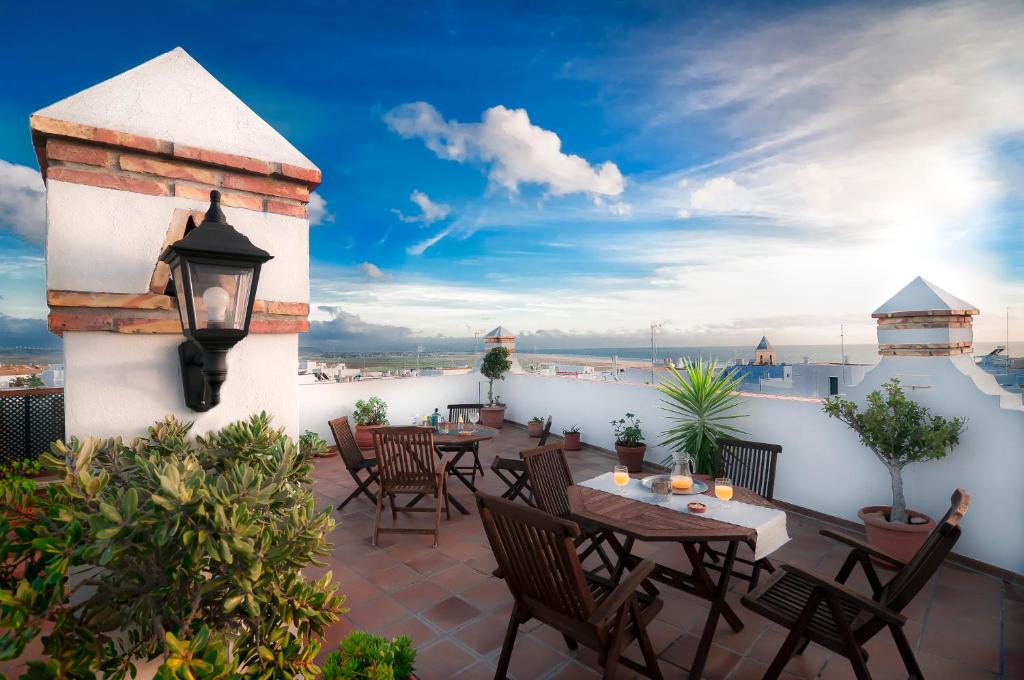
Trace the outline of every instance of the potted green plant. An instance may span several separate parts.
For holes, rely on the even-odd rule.
[[[299,437],[299,445],[300,451],[307,455],[318,457],[328,457],[337,453],[331,449],[327,441],[311,430],[307,430]]]
[[[646,448],[645,439],[641,429],[639,420],[633,413],[626,413],[624,417],[610,422],[613,428],[615,441],[615,448],[620,465],[626,466],[630,472],[641,472]]]
[[[36,504],[36,497],[40,490],[37,486],[36,479],[44,471],[41,464],[38,460],[21,459],[0,464],[0,532],[14,539],[16,528],[32,522]],[[0,550],[0,584],[24,576],[26,563],[29,553],[17,554],[4,550]]]
[[[409,637],[401,636],[391,640],[362,631],[353,631],[343,639],[338,649],[330,653],[324,662],[321,676],[322,680],[403,680],[415,678],[413,674],[416,654]]]
[[[528,423],[528,436],[532,438],[537,438],[541,436],[544,428],[544,419],[539,416],[533,416]]]
[[[365,449],[373,448],[373,430],[388,425],[387,410],[387,404],[380,398],[375,396],[365,400],[356,400],[353,416],[356,423],[355,437],[358,447]]]
[[[577,451],[581,449],[581,430],[580,426],[574,424],[571,427],[562,429],[564,450],[571,451]]]
[[[488,395],[488,405],[480,409],[481,424],[491,427],[502,428],[506,407],[500,400],[500,396],[494,394],[493,389],[495,380],[503,380],[505,375],[512,367],[509,351],[507,347],[499,346],[491,349],[485,354],[479,371],[489,380]]]
[[[730,423],[744,415],[733,412],[741,400],[737,393],[742,379],[726,371],[718,372],[716,362],[694,361],[685,360],[682,374],[674,366],[668,365],[669,373],[657,388],[664,396],[661,409],[668,412],[668,419],[674,425],[662,433],[663,440],[658,444],[674,451],[662,460],[662,464],[670,464],[675,453],[685,453],[692,459],[697,473],[713,475],[718,438],[743,433]]]
[[[0,534],[0,552],[25,560],[25,576],[0,578],[0,631],[17,631],[17,635],[1,635],[5,659],[17,659],[35,639],[44,634],[43,660],[30,662],[31,674],[68,678],[106,677],[118,680],[155,673],[162,680],[209,679],[247,676],[316,679],[319,638],[345,610],[329,573],[313,581],[302,574],[332,552],[326,537],[335,527],[330,507],[315,511],[310,459],[264,413],[200,437],[190,437],[190,425],[171,416],[149,428],[149,435],[132,440],[87,438],[56,442],[43,457],[45,467],[63,474],[37,502],[33,522]]]
[[[868,542],[906,562],[916,553],[935,524],[934,520],[919,512],[906,509],[901,470],[911,463],[944,458],[959,442],[960,435],[965,431],[966,418],[948,418],[931,414],[929,410],[906,397],[898,379],[894,378],[882,385],[883,393],[877,389],[868,395],[866,408],[861,412],[854,402],[836,397],[827,398],[823,409],[826,414],[845,423],[858,434],[860,440],[886,467],[890,475],[892,494],[892,506],[867,506],[860,509],[858,515],[864,523]]]

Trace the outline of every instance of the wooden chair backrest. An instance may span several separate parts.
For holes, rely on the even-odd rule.
[[[545,426],[539,439],[538,446],[544,446],[549,438],[552,425],[552,418],[549,414]]]
[[[951,496],[951,505],[949,510],[931,532],[923,545],[893,579],[889,581],[882,590],[878,600],[897,613],[909,604],[936,572],[956,543],[961,533],[959,523],[967,511],[969,504],[969,495],[962,489],[956,489]]]
[[[347,468],[351,468],[364,460],[363,454],[357,444],[349,424],[349,420],[347,416],[343,416],[329,421],[329,427],[333,435],[339,453]]]
[[[521,452],[520,455],[525,462],[536,507],[551,515],[564,519],[569,519],[570,513],[567,490],[574,482],[560,442],[556,442]]]
[[[478,404],[468,403],[466,404],[448,404],[448,422],[457,422],[458,417],[461,415],[465,423],[472,423],[472,418],[480,409],[484,407],[484,404]]]
[[[595,610],[595,605],[574,545],[574,539],[580,535],[579,527],[575,523],[552,516],[542,511],[495,497],[477,493],[477,502],[483,524],[501,573],[515,599],[526,606],[532,615],[550,625],[567,624],[586,622]]]
[[[768,500],[773,499],[774,486],[778,456],[783,448],[779,445],[747,441],[729,438],[719,438],[718,443],[718,452],[715,465],[716,477],[729,477],[734,484],[752,490]]]
[[[379,471],[382,483],[409,485],[430,486],[434,483],[436,458],[433,442],[433,433],[431,428],[414,426],[384,427],[373,431],[374,446],[376,451]]]

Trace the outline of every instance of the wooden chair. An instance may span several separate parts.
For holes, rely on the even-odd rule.
[[[438,545],[442,505],[449,521],[451,517],[447,491],[447,468],[452,454],[444,454],[439,459],[434,450],[432,428],[408,426],[404,427],[384,427],[373,431],[374,444],[379,464],[380,492],[377,497],[373,539],[375,547],[380,533],[434,534],[434,548]],[[397,520],[397,512],[435,512],[434,529],[418,528],[381,528],[381,517],[385,495],[389,498],[393,520]],[[434,508],[399,507],[395,500],[397,495],[432,496],[436,502]]]
[[[547,419],[541,435],[538,442],[538,446],[544,446],[549,438],[552,425],[552,417],[549,415]]]
[[[495,455],[490,467],[495,474],[508,488],[501,494],[502,498],[512,501],[520,498],[529,505],[533,505],[533,498],[532,489],[529,483],[529,477],[525,463],[520,459],[503,458]]]
[[[571,519],[567,489],[574,484],[570,469],[564,455],[561,443],[554,443],[520,452],[520,456],[525,465],[532,489],[534,503],[537,508],[553,516],[567,520]],[[577,548],[584,547],[579,560],[584,561],[595,552],[610,575],[615,574],[615,568],[601,544],[609,539],[603,531],[583,525],[581,534],[576,541]]]
[[[783,565],[758,588],[742,597],[742,603],[750,609],[787,628],[790,632],[764,677],[768,680],[778,678],[793,653],[801,654],[809,642],[815,642],[848,659],[858,680],[871,680],[866,664],[867,654],[862,646],[886,627],[890,630],[910,678],[922,679],[923,675],[903,629],[906,618],[900,613],[912,600],[936,572],[959,538],[961,531],[959,524],[968,509],[969,495],[958,488],[952,495],[950,508],[911,560],[905,563],[857,538],[826,529],[822,534],[851,546],[851,552],[834,580],[794,565]],[[873,591],[871,598],[846,586],[845,581],[858,563],[864,568]],[[877,558],[900,568],[897,574],[883,587],[871,563],[871,558]]]
[[[485,531],[504,579],[515,600],[494,678],[506,678],[519,626],[534,618],[560,631],[571,651],[581,644],[597,651],[606,679],[614,678],[619,663],[651,678],[663,678],[646,627],[662,607],[662,601],[637,591],[639,584],[650,575],[655,566],[650,560],[644,560],[619,584],[584,572],[574,542],[580,535],[579,525],[536,509],[478,493],[477,501]],[[635,639],[645,660],[643,665],[621,655]]]
[[[448,423],[457,423],[459,416],[462,416],[465,423],[473,423],[472,417],[478,413],[486,405],[466,403],[468,404],[448,404]],[[451,469],[463,473],[469,473],[471,477],[471,486],[475,487],[475,480],[477,472],[483,477],[484,471],[479,456],[479,442],[474,442],[472,448],[473,462],[469,465],[455,465]],[[439,451],[457,453],[462,451],[467,447],[454,445],[443,445],[438,447]]]
[[[376,470],[377,462],[376,458],[365,458],[357,444],[349,424],[348,417],[345,416],[329,421],[329,427],[333,435],[340,457],[349,473],[358,487],[336,508],[340,511],[352,500],[360,495],[365,495],[375,504],[378,499],[371,489],[372,485],[379,486],[379,476]],[[365,478],[359,477],[362,472],[367,473]]]
[[[773,500],[773,495],[778,455],[783,451],[780,445],[761,443],[728,438],[719,438],[715,466],[715,477],[729,477],[735,485],[749,489],[769,500]],[[732,573],[734,577],[750,582],[747,590],[753,590],[757,585],[762,571],[774,572],[774,567],[768,559],[750,560],[737,556],[735,562],[749,567],[749,571],[734,569]],[[720,570],[718,563],[722,553],[706,545],[701,550],[706,557],[705,566],[713,570]]]

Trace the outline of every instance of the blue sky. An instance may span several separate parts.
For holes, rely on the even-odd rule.
[[[870,311],[918,273],[982,307],[979,336],[1002,337],[1002,308],[1024,312],[1024,238],[1021,234],[1024,127],[1024,7],[1014,3],[554,3],[181,3],[177,6],[105,2],[103,7],[53,2],[42,42],[37,11],[19,2],[0,6],[0,22],[18,27],[0,47],[8,75],[0,113],[0,321],[45,318],[39,191],[26,120],[31,112],[180,45],[323,169],[323,215],[311,231],[313,340],[407,348],[425,338],[469,336],[503,322],[544,346],[641,344],[653,320],[672,344],[749,344],[767,332],[777,344],[832,342],[845,322],[854,340],[873,340]]]

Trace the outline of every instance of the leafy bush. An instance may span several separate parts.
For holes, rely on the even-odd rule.
[[[664,438],[660,445],[669,447],[674,451],[685,452],[692,458],[698,473],[714,474],[717,441],[720,437],[741,434],[741,430],[731,425],[730,421],[745,416],[732,412],[741,401],[736,392],[742,382],[742,378],[724,371],[718,372],[716,362],[707,363],[700,359],[694,362],[686,360],[682,374],[672,366],[668,366],[669,374],[657,388],[666,398],[662,399],[662,409],[668,412],[668,418],[676,424],[661,434]],[[673,459],[670,453],[663,461],[664,465]]]
[[[624,418],[614,420],[609,422],[613,427],[615,439],[615,444],[618,446],[634,448],[644,444],[645,439],[641,429],[639,420],[633,413],[626,413]]]
[[[910,463],[942,458],[959,443],[959,438],[965,429],[966,418],[947,419],[941,416],[932,416],[929,410],[906,397],[896,377],[882,385],[885,396],[877,389],[867,396],[867,406],[863,412],[858,412],[858,407],[854,402],[836,397],[827,398],[823,409],[826,414],[847,424],[859,435],[860,439],[888,469],[890,474],[893,498],[889,521],[907,523],[906,506],[902,481],[902,469]]]
[[[580,426],[574,424],[568,428],[562,428],[563,435],[572,433],[577,434],[581,432]]]
[[[529,423],[543,423],[545,422],[543,417],[537,416],[533,416],[529,421]]]
[[[313,640],[345,610],[329,573],[311,583],[300,572],[331,552],[325,537],[335,526],[328,509],[315,512],[309,458],[280,430],[273,429],[264,413],[203,437],[189,438],[191,423],[181,423],[171,416],[149,428],[149,434],[125,444],[121,439],[74,438],[53,444],[43,463],[65,475],[61,483],[48,486],[46,498],[39,498],[35,522],[11,530],[0,514],[0,553],[11,553],[26,561],[25,576],[0,581],[0,659],[18,658],[30,641],[41,635],[45,660],[28,664],[31,678],[90,678],[97,674],[117,680],[134,673],[133,662],[164,656],[159,677],[193,680],[231,675],[265,678],[316,677],[319,643]]]
[[[358,400],[355,404],[355,409],[353,414],[355,422],[359,425],[388,425],[387,410],[387,405],[381,398],[374,396],[367,400]]]
[[[325,455],[329,447],[329,443],[315,432],[307,430],[299,437],[299,448],[303,455],[308,455],[320,457]]]
[[[500,397],[496,398],[493,393],[494,380],[503,380],[505,373],[511,369],[512,363],[509,357],[510,353],[507,347],[497,346],[488,351],[484,356],[481,366],[480,371],[489,381],[488,396],[488,403],[491,405],[500,405]]]
[[[36,484],[33,478],[43,472],[42,464],[37,460],[25,459],[21,459],[0,464],[0,505],[5,511],[9,509],[13,512],[24,513],[32,505],[36,488]]]
[[[321,680],[404,680],[413,673],[416,653],[408,637],[402,636],[389,641],[382,637],[361,631],[353,631],[342,642],[339,649],[329,654],[324,663]]]

